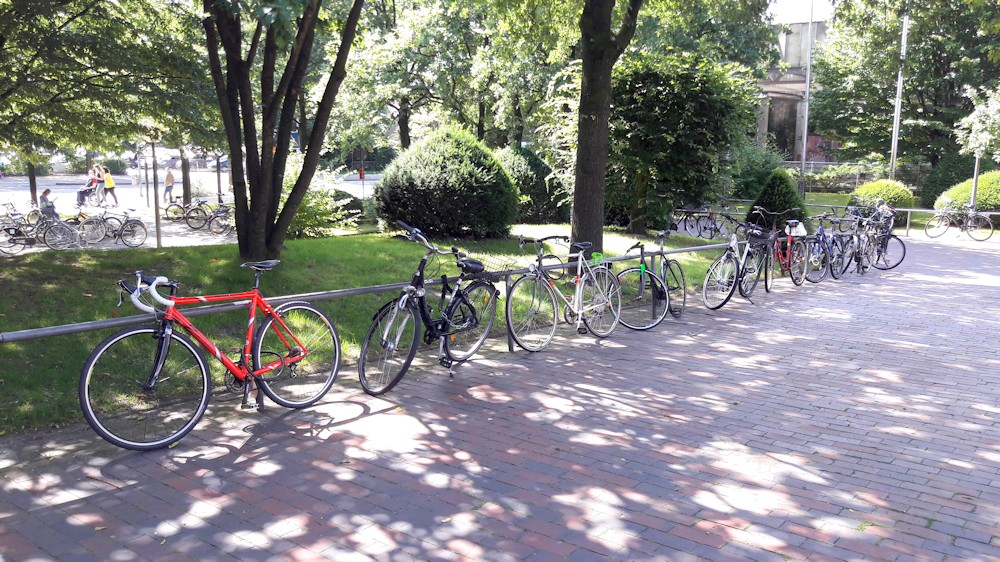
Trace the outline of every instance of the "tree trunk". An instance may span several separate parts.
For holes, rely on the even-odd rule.
[[[397,123],[399,130],[400,145],[402,150],[406,150],[411,145],[410,128],[410,124],[411,106],[408,97],[401,100],[397,116]]]
[[[181,147],[181,166],[182,180],[183,200],[185,204],[189,204],[192,199],[192,187],[190,173],[190,162],[185,151]]]
[[[513,134],[511,140],[511,144],[518,148],[522,146],[524,131],[524,121],[522,109],[519,96],[515,96],[513,105],[514,125]]]
[[[630,210],[630,219],[627,228],[627,232],[631,234],[646,235],[647,204],[646,199],[651,176],[648,170],[644,170],[639,171],[635,179],[635,186],[633,192],[633,203]]]
[[[478,104],[477,136],[477,140],[483,141],[485,137],[486,103],[481,99]]]
[[[26,163],[29,182],[29,188],[31,200],[33,204],[38,205],[36,169],[35,166],[31,161],[27,161]]]
[[[573,241],[589,241],[593,243],[592,252],[603,252],[604,194],[609,142],[609,119],[612,93],[611,74],[613,66],[634,35],[637,17],[644,0],[630,0],[617,34],[611,30],[612,16],[615,0],[586,0],[580,21],[581,41],[582,74],[575,184],[571,217],[572,237]]]

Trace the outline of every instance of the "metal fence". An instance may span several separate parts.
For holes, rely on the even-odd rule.
[[[7,332],[0,332],[0,344],[19,342],[41,338],[117,328],[156,321],[155,314],[141,314],[132,316]],[[267,298],[269,304],[276,305],[291,301],[316,301],[401,290],[410,284],[406,282],[393,284],[333,290]],[[184,309],[184,315],[191,317],[236,310],[247,306],[250,302],[245,300],[221,304]],[[675,249],[648,251],[645,255],[660,255],[696,252],[726,248],[729,243],[722,243]],[[504,280],[505,285],[509,289],[512,277],[529,273],[527,267],[509,271]],[[611,263],[638,259],[639,255],[625,255],[603,259]],[[547,270],[564,268],[572,266],[574,262],[561,265],[545,266]],[[424,283],[429,286],[441,284],[440,279]],[[448,280],[453,281],[458,278]]]

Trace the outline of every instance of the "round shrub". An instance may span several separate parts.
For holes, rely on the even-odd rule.
[[[531,224],[546,224],[567,222],[569,218],[569,205],[565,191],[555,179],[548,178],[552,170],[544,161],[531,151],[520,147],[508,146],[496,152],[496,156],[513,181],[520,194],[519,221]]]
[[[851,194],[850,203],[858,205],[874,205],[878,199],[881,199],[892,208],[905,208],[912,207],[914,198],[910,190],[906,188],[904,184],[898,181],[883,179],[868,182],[858,186]]]
[[[518,193],[509,176],[495,156],[472,135],[459,129],[449,128],[435,132],[410,148],[388,165],[375,189],[376,208],[379,218],[391,223],[400,220],[429,234],[453,236],[494,237],[506,236],[517,217]]]
[[[980,174],[978,184],[976,202],[976,209],[980,211],[1000,211],[1000,170]],[[934,209],[942,209],[949,200],[959,205],[970,203],[973,182],[971,178],[950,188],[940,195],[935,203]]]
[[[921,189],[920,198],[921,207],[932,208],[940,195],[951,187],[967,179],[974,173],[975,163],[975,156],[958,153],[952,153],[942,156],[938,164],[929,174]],[[980,172],[987,172],[995,169],[996,165],[990,158],[983,158],[980,163]]]
[[[734,148],[732,162],[732,190],[731,197],[738,199],[753,199],[759,196],[763,189],[773,170],[781,165],[783,157],[777,150],[769,146],[762,147],[750,141],[744,141]]]
[[[763,189],[748,212],[746,221],[770,230],[776,223],[781,231],[785,220],[796,219],[805,222],[805,206],[799,195],[794,181],[786,169],[778,167],[773,170]],[[777,212],[795,208],[799,210],[779,215],[758,214],[753,212],[753,206],[759,206],[771,212]]]

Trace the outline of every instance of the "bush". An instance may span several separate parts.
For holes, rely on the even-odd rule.
[[[321,188],[312,187],[307,192],[293,219],[288,231],[288,238],[294,239],[305,238],[317,238],[331,236],[334,228],[354,225],[361,214],[360,210],[349,210],[348,206],[351,202],[351,196],[343,192],[333,191]],[[338,194],[347,196],[347,198],[340,197]]]
[[[472,135],[458,128],[447,128],[435,132],[410,148],[388,165],[375,189],[376,208],[379,218],[391,223],[401,220],[429,234],[453,236],[495,237],[506,236],[517,217],[518,192],[511,179],[495,156]]]
[[[976,209],[980,211],[1000,211],[1000,170],[980,174],[977,191]],[[942,209],[947,201],[952,201],[960,205],[969,203],[971,199],[972,178],[953,186],[940,195],[934,205],[934,209]]]
[[[787,220],[796,219],[805,222],[805,209],[804,204],[798,193],[795,182],[786,169],[778,167],[774,169],[768,179],[761,193],[753,203],[753,206],[759,206],[769,211],[778,212],[795,208],[799,209],[779,216],[753,213],[752,206],[748,213],[746,221],[770,230],[776,223],[779,227]]]
[[[548,178],[553,170],[532,151],[520,147],[508,146],[498,151],[495,155],[509,175],[520,194],[519,221],[531,224],[540,224],[563,223],[568,221],[570,205],[565,191],[555,178]]]
[[[124,174],[127,170],[127,163],[123,160],[119,158],[114,159],[107,159],[100,161],[100,164],[107,167],[112,175],[115,176]]]
[[[9,161],[4,164],[3,171],[4,175],[19,176],[27,176],[27,161],[18,155],[12,155]],[[52,167],[48,159],[35,163],[35,175],[39,177],[42,176],[49,176],[52,172]]]
[[[874,205],[878,199],[881,199],[892,208],[905,208],[912,207],[914,198],[911,192],[902,182],[885,179],[865,183],[859,186],[851,193],[850,204],[859,205]]]
[[[920,203],[922,207],[933,208],[939,196],[951,187],[969,178],[974,172],[975,156],[956,153],[951,153],[942,156],[937,166],[931,171],[923,185],[920,195]],[[988,172],[996,168],[996,164],[990,159],[982,159],[980,165],[981,172]]]
[[[738,145],[733,153],[732,168],[732,188],[731,197],[737,199],[756,199],[763,190],[774,169],[782,165],[783,155],[771,146],[762,147],[751,141]]]

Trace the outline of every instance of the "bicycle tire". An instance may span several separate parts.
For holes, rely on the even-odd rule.
[[[702,296],[704,305],[711,310],[719,309],[728,302],[736,290],[740,267],[738,258],[732,252],[728,250],[710,264],[704,280]]]
[[[829,266],[830,256],[828,247],[825,241],[816,239],[809,242],[809,256],[806,279],[812,283],[818,283],[824,280],[827,276],[829,272]]]
[[[750,250],[739,277],[738,289],[741,296],[747,298],[751,297],[759,281],[760,275],[765,265],[766,259],[766,247],[754,245]]]
[[[208,223],[208,215],[202,207],[193,207],[186,212],[184,216],[185,223],[191,228],[197,230],[202,228]]]
[[[894,268],[899,265],[905,257],[906,251],[905,245],[901,239],[895,235],[883,236],[879,238],[875,259],[872,265],[876,268],[882,270],[889,270]]]
[[[563,260],[557,256],[550,254],[540,257],[540,267],[545,268],[557,265],[563,266],[565,265]],[[552,269],[545,269],[547,276],[554,280],[560,280],[566,273],[565,267],[555,267]]]
[[[68,249],[76,245],[77,231],[68,225],[62,223],[58,223],[51,226],[45,231],[44,238],[45,245],[55,250],[61,250]]]
[[[118,217],[107,216],[102,219],[105,225],[105,237],[108,238],[114,237],[115,233],[120,229],[123,223]]]
[[[715,222],[708,216],[704,215],[698,218],[697,223],[697,236],[706,239],[711,239],[714,235]]]
[[[445,335],[443,347],[446,354],[453,362],[465,361],[478,351],[488,337],[496,316],[497,299],[499,292],[493,284],[482,281],[476,281],[458,293],[446,310],[444,316],[448,323],[448,329],[455,332]]]
[[[764,282],[765,292],[770,293],[773,287],[774,271],[774,246],[768,245],[765,251]]]
[[[399,308],[399,299],[395,299],[382,307],[376,314],[363,342],[358,365],[360,383],[365,392],[374,396],[386,393],[399,383],[408,369],[415,355],[420,334],[420,325],[415,305],[411,301]],[[383,341],[383,334],[388,334],[393,342]]]
[[[529,352],[536,352],[545,348],[552,341],[558,321],[558,310],[553,290],[545,278],[536,274],[519,277],[513,284],[508,292],[506,306],[506,320],[509,333],[517,345]]]
[[[669,294],[668,305],[668,309],[671,315],[675,318],[680,318],[684,311],[686,304],[686,278],[680,263],[674,259],[667,259],[662,262],[661,268],[663,272],[661,279],[665,284]]]
[[[176,203],[170,203],[164,211],[164,218],[172,222],[177,222],[184,219],[185,212],[184,208],[180,205]]]
[[[295,344],[295,338],[305,346],[308,353],[303,359],[260,376],[261,387],[266,395],[277,404],[287,408],[303,408],[313,405],[327,393],[335,382],[339,369],[341,354],[339,334],[331,320],[322,310],[307,302],[291,301],[276,307],[274,311],[288,329],[283,328],[274,315],[268,315],[256,335],[252,347],[252,358],[254,370],[259,370],[265,364],[278,358],[284,359],[299,350]]]
[[[930,218],[925,225],[924,230],[925,234],[930,238],[936,238],[941,236],[947,231],[951,224],[951,220],[947,215],[939,214]]]
[[[650,271],[643,268],[634,267],[622,271],[617,276],[618,281],[621,288],[621,307],[619,318],[621,324],[631,329],[640,331],[650,329],[661,323],[668,313],[669,305],[669,294],[661,279]]]
[[[89,218],[80,223],[78,229],[82,241],[87,245],[96,244],[105,238],[107,233],[106,226],[103,220],[98,218]]]
[[[971,239],[978,241],[986,241],[993,235],[994,227],[988,216],[976,214],[969,216],[966,224],[966,232]]]
[[[830,242],[830,257],[828,261],[829,273],[833,279],[839,279],[845,270],[844,265],[844,241],[838,236],[834,236]]]
[[[591,333],[598,337],[607,337],[613,332],[619,322],[621,307],[621,290],[616,276],[607,267],[595,267],[580,280],[582,285],[583,323]]]
[[[789,272],[791,279],[796,286],[801,286],[804,282],[809,264],[809,248],[803,240],[794,240],[789,253]]]
[[[24,222],[27,226],[32,227],[36,226],[38,223],[43,218],[43,214],[37,209],[33,209],[24,215]]]
[[[8,255],[14,255],[19,253],[24,250],[27,244],[23,239],[9,234],[5,231],[0,230],[0,253]]]
[[[146,226],[140,221],[131,219],[125,222],[119,231],[122,242],[129,247],[139,247],[144,243],[148,235]]]
[[[82,371],[78,389],[80,405],[88,424],[105,440],[121,448],[142,451],[154,450],[171,446],[190,432],[205,414],[211,393],[210,371],[200,350],[187,336],[171,330],[165,356],[160,359],[162,331],[160,326],[127,327],[106,338],[89,355]],[[157,383],[153,389],[143,388],[158,364]]]
[[[232,231],[233,225],[233,220],[231,215],[215,215],[209,221],[208,226],[211,233],[220,236],[225,235]]]

